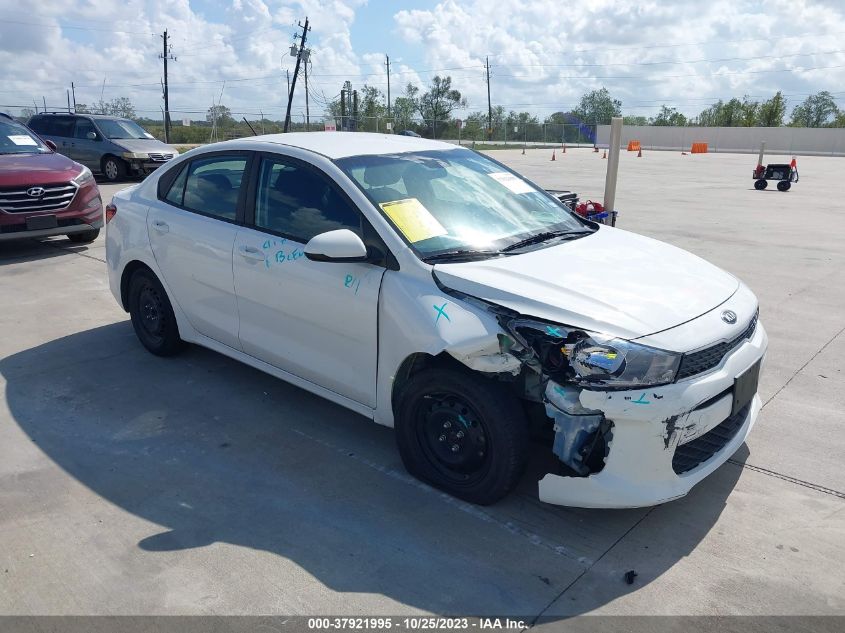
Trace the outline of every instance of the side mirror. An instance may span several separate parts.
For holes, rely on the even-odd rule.
[[[305,255],[309,260],[327,262],[363,262],[368,260],[367,249],[360,237],[348,229],[338,229],[316,235],[305,245],[304,250]]]
[[[96,133],[97,132],[91,131],[86,134],[86,138],[89,140],[97,140],[98,137]]]
[[[47,147],[53,151],[57,151],[57,147],[56,143],[51,140],[47,139],[44,141]]]

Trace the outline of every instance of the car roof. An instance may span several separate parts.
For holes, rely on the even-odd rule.
[[[43,116],[54,116],[77,117],[89,117],[97,119],[111,119],[130,120],[125,117],[114,115],[98,114],[82,112],[75,113],[71,112],[40,112],[32,116],[32,118]]]
[[[374,155],[436,150],[453,150],[459,147],[451,143],[399,135],[356,132],[305,132],[262,135],[237,139],[241,142],[272,143],[299,148],[317,153],[332,159],[364,155]]]

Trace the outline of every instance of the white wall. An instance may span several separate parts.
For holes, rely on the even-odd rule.
[[[766,141],[766,154],[827,155],[845,156],[845,128],[806,128],[784,127],[771,128],[761,127],[677,127],[655,126],[623,126],[621,147],[626,148],[629,140],[639,140],[644,150],[651,149],[689,151],[693,142],[707,142],[709,152],[758,153],[761,141]],[[609,140],[610,125],[599,125],[598,130],[598,145],[606,147]]]

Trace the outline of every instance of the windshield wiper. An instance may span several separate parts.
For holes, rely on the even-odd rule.
[[[544,242],[559,237],[574,236],[591,234],[594,231],[584,230],[560,230],[556,231],[547,231],[539,233],[509,245],[501,249],[501,252],[509,252],[527,246]]]
[[[455,260],[463,260],[477,258],[487,258],[499,256],[501,253],[498,251],[486,251],[467,249],[460,249],[433,254],[422,258],[427,263],[452,261]]]

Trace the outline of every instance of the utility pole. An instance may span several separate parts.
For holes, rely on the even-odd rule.
[[[297,54],[297,59],[294,71],[293,81],[291,83],[283,132],[288,133],[290,126],[290,118],[292,101],[294,93],[296,81],[305,48],[306,36],[308,31],[310,30],[308,18],[306,16],[305,25],[299,24],[302,28],[301,42]]]
[[[71,87],[73,102],[73,112],[75,113],[76,112],[76,108],[75,89],[74,82],[71,83]]]
[[[310,54],[309,50],[304,52],[304,75],[305,87],[306,109],[306,121],[305,132],[309,131],[310,125],[309,99],[308,80],[308,66]]]
[[[346,131],[346,102],[347,98],[346,89],[342,87],[341,92],[340,108],[341,116],[341,131]]]
[[[176,57],[172,56],[168,41],[168,34],[166,29],[162,34],[163,42],[163,48],[162,52],[159,56],[163,61],[163,80],[164,118],[164,131],[165,143],[170,143],[170,119],[169,102],[168,79],[168,59],[176,61]]]
[[[487,90],[488,102],[488,141],[492,140],[492,111],[490,91],[490,76],[489,57],[485,57],[486,75]]]
[[[391,115],[391,105],[390,82],[390,63],[389,56],[386,55],[386,60],[387,82],[387,113],[389,119]]]

